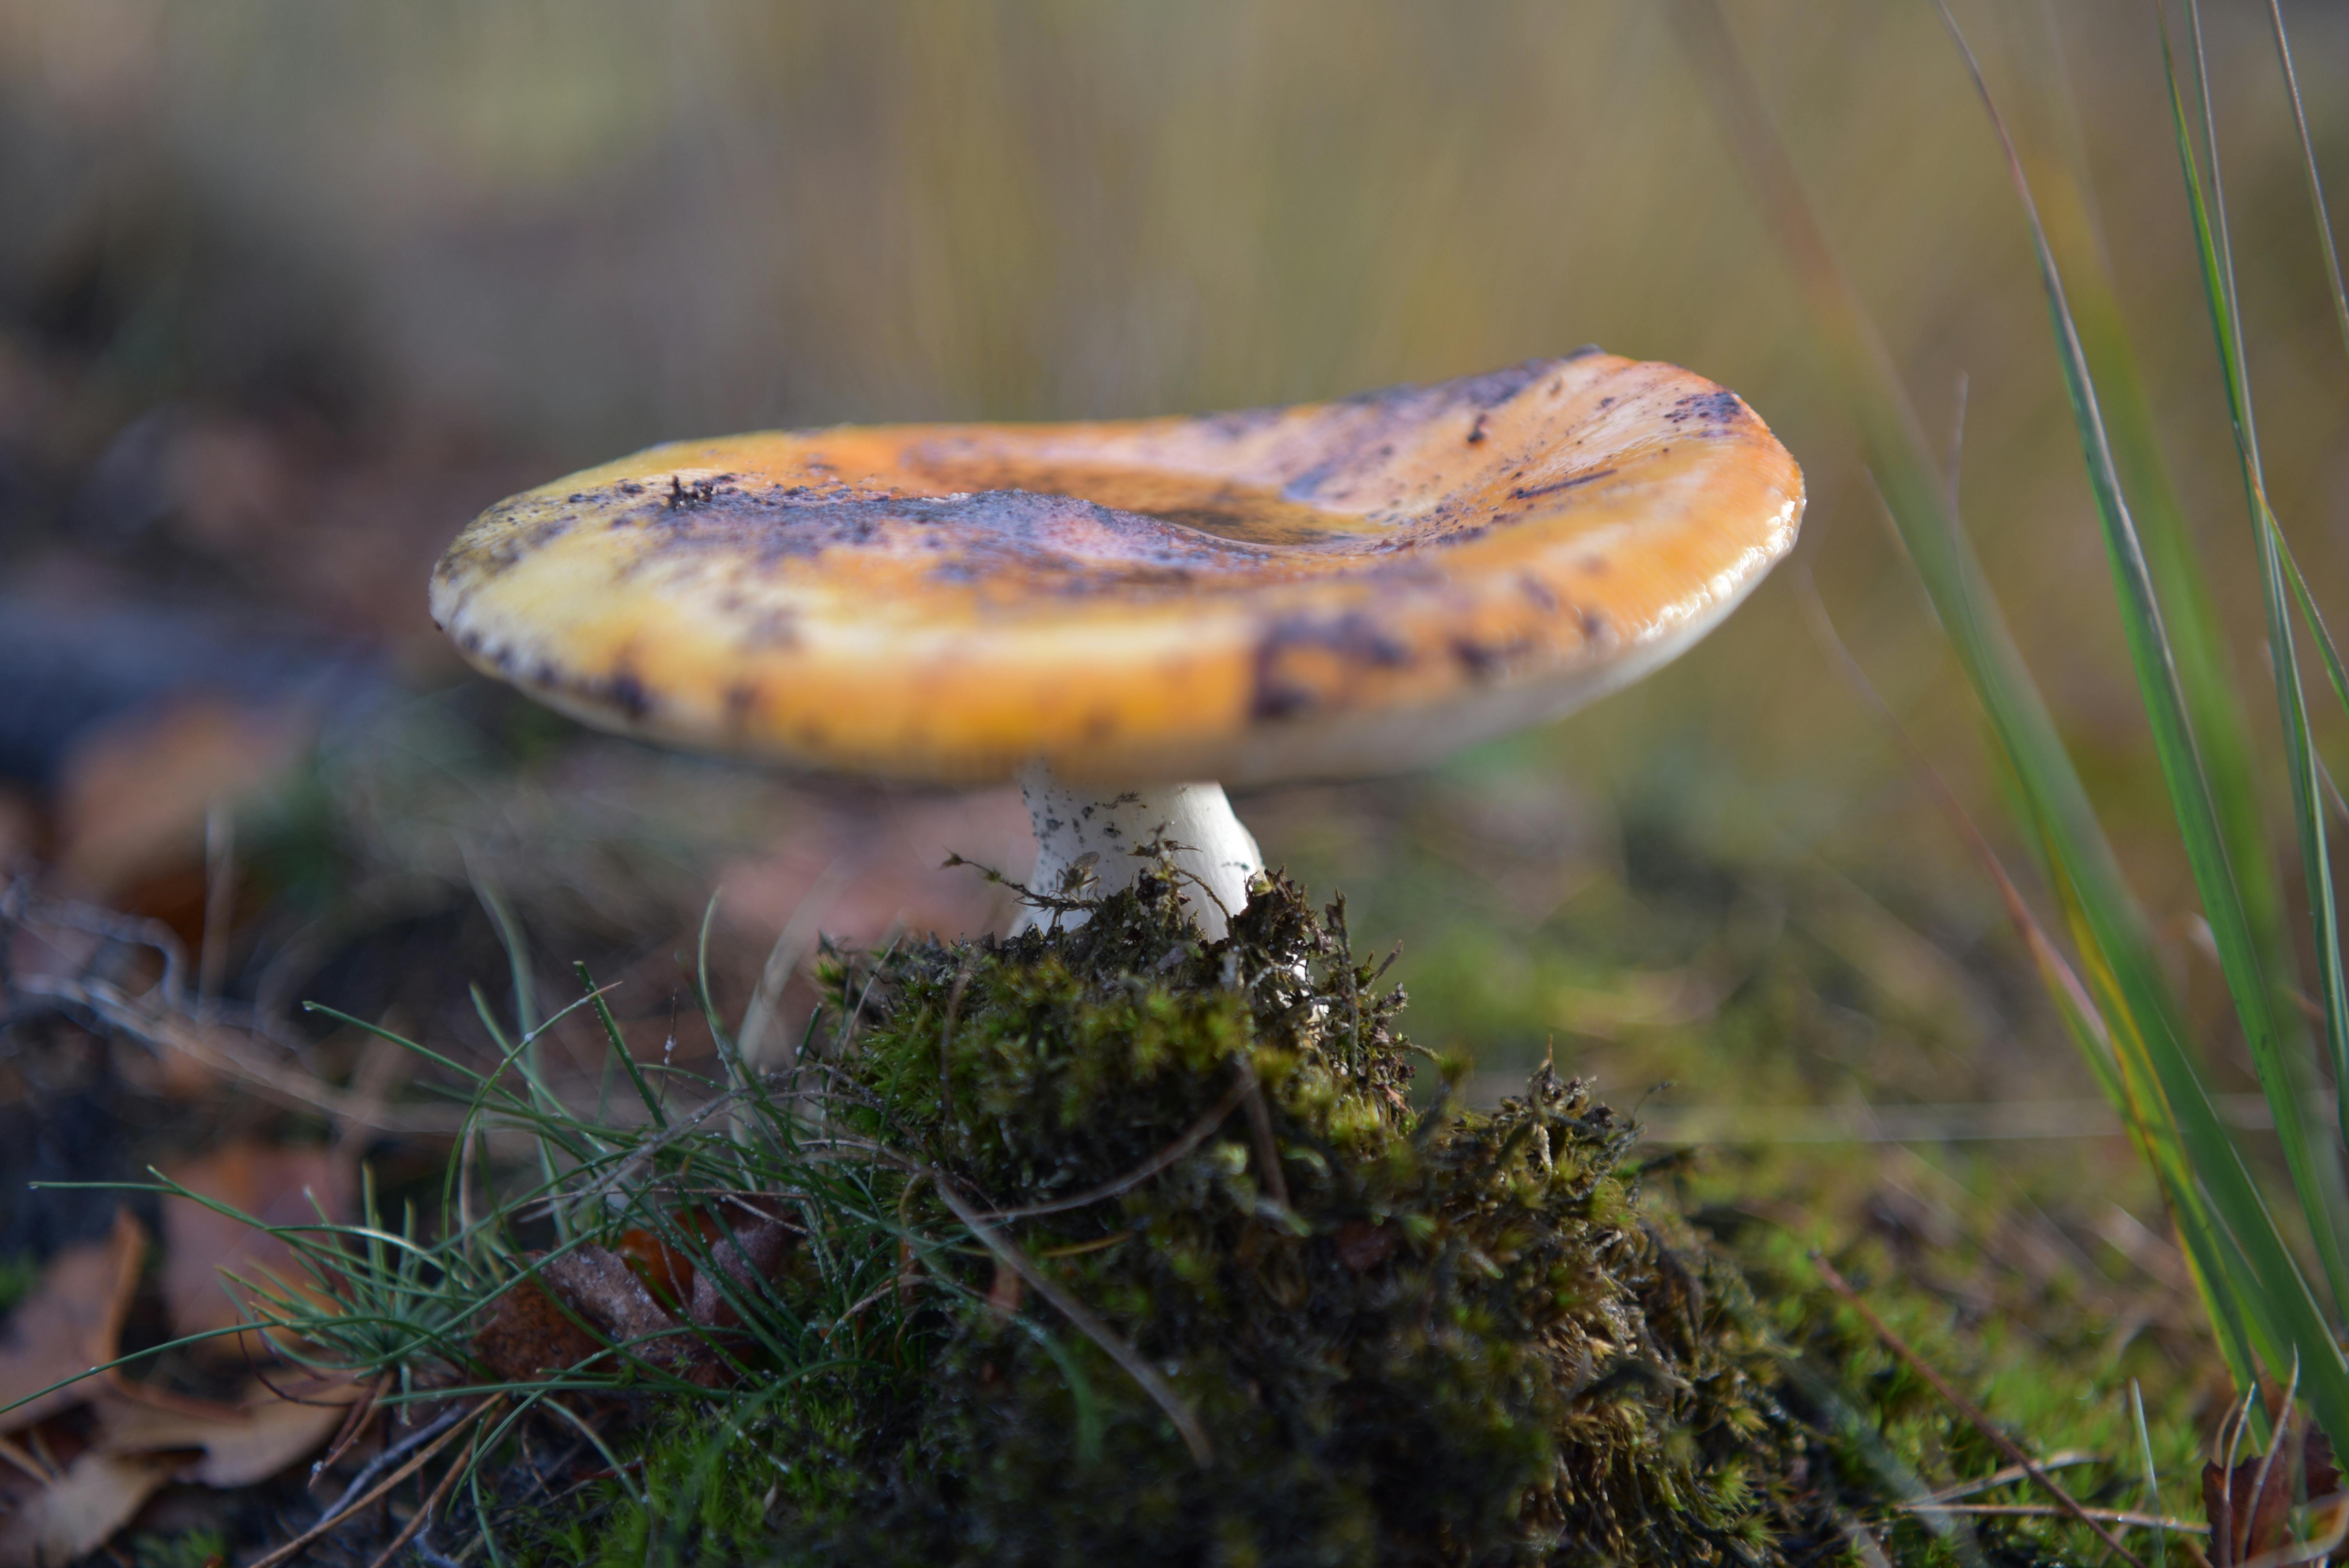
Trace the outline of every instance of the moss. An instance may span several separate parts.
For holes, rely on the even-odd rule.
[[[912,1218],[947,1227],[938,1181],[997,1212],[1050,1204],[1114,1185],[1195,1138],[1164,1170],[1112,1195],[999,1226],[1052,1281],[1163,1373],[1214,1450],[1198,1464],[1161,1404],[1031,1290],[1015,1315],[994,1257],[974,1245],[934,1264],[936,1351],[917,1388],[898,1390],[863,1434],[874,1478],[857,1507],[785,1508],[782,1556],[811,1561],[1293,1564],[1775,1561],[1816,1534],[1799,1493],[1810,1435],[1782,1407],[1768,1328],[1733,1270],[1638,1190],[1626,1121],[1547,1070],[1492,1116],[1413,1107],[1413,1053],[1393,1027],[1401,999],[1349,953],[1341,906],[1319,918],[1288,883],[1250,903],[1225,941],[1204,942],[1163,885],[1146,880],[1072,932],[964,945],[926,944],[838,963],[830,1055],[842,1119],[932,1172],[906,1192]]]
[[[1828,1300],[1801,1259],[1743,1239],[1766,1296],[1633,1163],[1629,1122],[1546,1068],[1491,1115],[1461,1111],[1395,1026],[1402,998],[1349,952],[1342,905],[1316,916],[1295,886],[1277,882],[1215,943],[1201,938],[1164,884],[1146,879],[1072,932],[831,957],[831,1008],[814,1035],[830,1136],[871,1156],[908,1239],[897,1281],[838,1343],[838,1361],[723,1415],[675,1409],[642,1440],[644,1506],[610,1489],[600,1525],[574,1516],[518,1555],[559,1562],[967,1564],[1470,1565],[1846,1562],[1853,1520],[1875,1522],[1901,1561],[1948,1561],[1953,1545],[1889,1514],[1920,1473],[1996,1469]],[[1985,1525],[1979,1561],[2054,1562],[2023,1526]],[[1003,1266],[988,1242],[1018,1249],[1049,1294]],[[843,1222],[825,1245],[898,1245]],[[1162,1399],[1119,1364],[1136,1354],[1165,1381]],[[1212,1458],[1200,1463],[1173,1414],[1193,1420]]]
[[[230,1545],[226,1536],[218,1530],[197,1528],[175,1533],[140,1533],[130,1538],[129,1557],[140,1568],[212,1568],[229,1561]]]

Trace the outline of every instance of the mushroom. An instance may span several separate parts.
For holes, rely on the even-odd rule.
[[[1202,931],[1218,936],[1264,866],[1222,786],[1396,772],[1567,712],[1666,663],[1723,617],[1792,545],[1805,501],[1799,468],[1741,398],[1691,372],[1589,350],[1475,377],[1319,404],[1199,417],[1074,424],[843,427],[665,444],[501,501],[465,528],[434,572],[431,613],[472,663],[584,722],[663,742],[875,778],[966,785],[1019,780],[1039,841],[1031,890],[1081,899],[1130,884],[1158,841],[1173,856]]]

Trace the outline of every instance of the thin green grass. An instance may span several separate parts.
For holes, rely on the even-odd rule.
[[[249,1315],[285,1360],[321,1374],[377,1385],[386,1407],[471,1401],[486,1420],[458,1476],[478,1495],[483,1466],[533,1415],[569,1423],[603,1455],[616,1488],[641,1507],[647,1500],[621,1457],[569,1408],[576,1398],[673,1398],[719,1415],[712,1454],[776,1402],[815,1378],[905,1377],[918,1367],[927,1339],[906,1320],[895,1283],[907,1266],[952,1291],[957,1271],[937,1266],[942,1251],[972,1246],[968,1236],[912,1226],[901,1215],[905,1172],[834,1136],[812,1136],[786,1092],[732,1069],[725,1028],[711,1016],[728,1082],[668,1069],[691,1110],[670,1115],[646,1069],[629,1058],[601,990],[582,975],[583,995],[531,1027],[508,1030],[483,1006],[501,1057],[486,1073],[358,1020],[332,1015],[437,1063],[466,1086],[467,1112],[447,1170],[438,1225],[409,1205],[396,1222],[382,1212],[371,1171],[364,1173],[360,1220],[261,1226],[294,1254],[292,1274],[237,1279]],[[626,1339],[558,1374],[516,1378],[484,1365],[475,1338],[510,1292],[525,1288],[556,1259],[634,1231],[655,1236],[712,1282],[740,1324],[719,1336],[686,1324]],[[595,1014],[645,1109],[633,1125],[570,1109],[531,1068],[533,1047],[556,1023],[581,1008]],[[751,1196],[790,1205],[806,1239],[791,1292],[752,1292],[712,1260],[711,1244],[687,1218]],[[697,1380],[681,1374],[678,1347],[688,1342],[734,1375]],[[157,1175],[156,1188],[249,1223],[250,1218]],[[484,1150],[528,1145],[529,1163],[491,1160]],[[592,1337],[603,1337],[558,1292],[546,1295]],[[713,1460],[688,1470],[698,1497]]]
[[[2092,335],[2084,333],[2026,171],[1971,49],[1944,5],[1940,11],[1997,135],[2029,228],[2133,665],[2166,789],[2250,1057],[2271,1109],[2301,1231],[2294,1236],[2215,1112],[2200,1066],[2205,1051],[2155,959],[2145,913],[2124,880],[2072,761],[1992,601],[1898,375],[1832,252],[1719,16],[1704,0],[1681,7],[1689,48],[1803,284],[1884,500],[1989,726],[2022,829],[2037,851],[2085,981],[2040,938],[2019,898],[2010,903],[2068,1028],[2159,1180],[2230,1369],[2246,1390],[2284,1371],[2336,1441],[2349,1439],[2349,1370],[2334,1331],[2349,1295],[2343,1237],[2344,1195],[2334,1138],[2349,1126],[2349,1005],[2323,810],[2327,786],[2313,745],[2292,624],[2296,614],[2319,646],[2330,682],[2349,707],[2349,681],[2267,500],[2242,347],[2237,281],[2227,232],[2198,5],[2187,0],[2200,133],[2189,118],[2165,17],[2162,35],[2174,124],[2265,594],[2267,642],[2322,996],[2324,1059],[2343,1094],[2335,1119],[2305,1114],[2318,1065],[2295,1016],[2296,967],[2266,858],[2269,841],[2220,629],[2204,593],[2117,312],[2100,266],[2085,269]],[[2325,253],[2345,334],[2349,316],[2328,232]],[[2323,201],[2303,122],[2302,147],[2321,228]],[[2278,53],[2291,83],[2290,48],[2277,14]]]
[[[2349,354],[2349,288],[2344,288],[2343,270],[2331,227],[2329,211],[2280,0],[2269,0],[2270,17],[2281,71],[2292,104],[2302,154],[2311,207],[2344,354]]]

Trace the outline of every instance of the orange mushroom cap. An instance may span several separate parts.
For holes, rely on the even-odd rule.
[[[1682,369],[1588,351],[1472,377],[1319,404],[1192,418],[1075,424],[850,427],[668,443],[497,504],[465,529],[435,570],[431,612],[474,664],[585,722],[649,738],[857,774],[968,784],[1008,779],[1034,759],[1077,781],[1212,779],[1233,784],[1395,771],[1567,711],[1664,663],[1717,623],[1793,544],[1805,500],[1794,459],[1736,395]]]

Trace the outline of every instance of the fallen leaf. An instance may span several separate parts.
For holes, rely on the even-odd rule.
[[[181,1461],[168,1456],[119,1454],[93,1449],[81,1455],[55,1480],[35,1491],[0,1524],[0,1568],[59,1568],[103,1546],[173,1474]]]
[[[2206,1463],[2201,1480],[2206,1519],[2211,1526],[2211,1568],[2230,1568],[2273,1554],[2287,1543],[2291,1514],[2298,1500],[2330,1498],[2340,1490],[2341,1480],[2328,1439],[2321,1432],[2309,1431],[2301,1438],[2301,1477],[2291,1475],[2290,1448],[2271,1465],[2265,1457],[2254,1456],[2228,1470],[2216,1463]]]
[[[621,1358],[604,1354],[611,1345],[627,1345],[627,1355],[678,1376],[705,1381],[718,1375],[719,1364],[705,1344],[681,1332],[678,1320],[662,1308],[626,1261],[615,1252],[589,1244],[539,1262],[536,1279],[523,1278],[499,1297],[471,1342],[475,1355],[499,1377],[512,1382],[567,1370],[603,1354],[599,1367],[616,1367]]]
[[[570,1317],[533,1279],[521,1279],[496,1299],[471,1340],[472,1352],[497,1380],[518,1383],[559,1373],[579,1365],[602,1348],[596,1339]]]
[[[716,1368],[709,1346],[689,1335],[680,1334],[678,1321],[659,1305],[643,1282],[617,1253],[589,1244],[544,1260],[539,1271],[543,1284],[614,1343],[628,1345],[628,1354],[652,1366],[688,1377],[707,1376]]]
[[[51,1258],[36,1288],[16,1308],[0,1332],[0,1406],[12,1406],[0,1415],[0,1431],[14,1431],[90,1398],[93,1386],[79,1384],[54,1389],[51,1386],[114,1358],[121,1326],[138,1281],[147,1243],[143,1229],[127,1209],[119,1209],[109,1239],[66,1248]]]
[[[166,1308],[174,1335],[191,1335],[234,1326],[248,1317],[223,1275],[274,1279],[291,1291],[324,1297],[285,1240],[182,1195],[169,1194],[161,1202],[165,1258],[161,1284]],[[238,1140],[185,1163],[163,1168],[165,1176],[192,1192],[238,1211],[264,1225],[316,1223],[313,1197],[332,1220],[347,1220],[354,1207],[354,1163],[347,1152],[337,1149],[295,1149]],[[270,1355],[257,1335],[222,1336],[202,1346],[216,1357]]]
[[[236,1405],[155,1397],[133,1387],[109,1390],[98,1400],[100,1420],[97,1447],[124,1454],[202,1449],[202,1458],[181,1476],[216,1488],[242,1487],[265,1480],[315,1451],[336,1431],[352,1405],[365,1391],[362,1384],[346,1383],[289,1399],[256,1378]]]
[[[767,1295],[767,1286],[787,1256],[795,1231],[784,1222],[769,1220],[736,1231],[713,1246],[710,1259],[739,1292],[755,1298]],[[740,1326],[740,1316],[720,1289],[719,1282],[706,1269],[696,1272],[691,1293],[690,1315],[694,1322],[708,1327],[725,1328]]]
[[[695,1267],[692,1255],[671,1245],[651,1229],[636,1228],[622,1232],[614,1249],[646,1284],[663,1308],[673,1311],[691,1299]],[[670,1216],[672,1222],[708,1244],[725,1233],[714,1219],[699,1212],[681,1212]]]
[[[298,703],[260,707],[204,695],[179,697],[109,720],[76,739],[63,762],[56,797],[57,869],[67,883],[86,894],[103,896],[140,878],[202,861],[204,823],[214,803],[244,799],[280,779],[293,767],[316,722]]]

